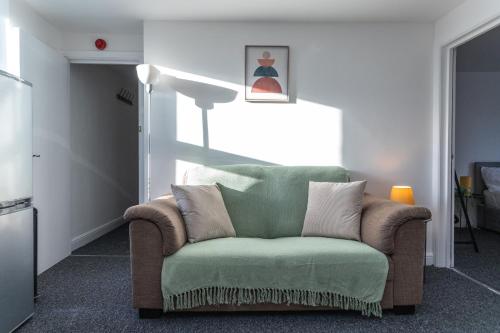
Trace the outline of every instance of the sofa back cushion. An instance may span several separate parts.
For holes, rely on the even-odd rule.
[[[312,167],[300,166],[296,167],[280,166],[238,165],[224,166],[199,167],[191,170],[186,173],[185,183],[189,185],[199,185],[218,184],[235,230],[237,237],[248,237],[271,238],[300,236],[307,207],[309,182],[349,182],[349,173],[342,167]]]

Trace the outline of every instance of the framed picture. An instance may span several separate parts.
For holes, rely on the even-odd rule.
[[[289,102],[288,80],[289,68],[289,46],[268,46],[252,45],[250,46],[245,46],[245,100],[252,102]]]

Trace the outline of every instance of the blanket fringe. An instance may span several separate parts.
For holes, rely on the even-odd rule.
[[[208,287],[188,291],[180,294],[167,296],[164,300],[164,310],[166,311],[190,309],[203,306],[212,305],[246,305],[267,303],[278,304],[334,307],[346,310],[352,310],[359,311],[366,316],[371,316],[382,317],[382,309],[379,302],[370,303],[353,298],[329,292],[323,292],[304,290],[284,290],[267,288],[255,289],[216,287]]]

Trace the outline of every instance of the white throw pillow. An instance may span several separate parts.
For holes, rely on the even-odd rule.
[[[356,181],[358,182],[344,183],[314,182],[309,182],[309,189],[308,204],[302,232],[302,236],[315,236],[348,239],[361,241],[360,230],[363,196],[367,181]]]
[[[488,188],[488,190],[492,192],[496,192],[500,191],[500,168],[496,167],[482,167],[481,170],[482,175],[484,183],[485,183]]]
[[[171,185],[172,191],[175,197],[179,211],[183,217],[189,242],[192,243],[210,239],[229,237],[235,237],[236,234],[224,203],[220,190],[217,185]]]

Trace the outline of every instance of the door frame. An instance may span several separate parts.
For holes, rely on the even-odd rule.
[[[69,61],[70,63],[81,64],[124,64],[135,65],[143,63],[143,52],[133,52],[89,51],[67,51],[62,53]]]
[[[119,52],[97,51],[70,51],[62,53],[68,60],[70,64],[90,64],[113,65],[138,65],[143,63],[143,52]],[[145,171],[148,151],[147,142],[143,134],[148,132],[145,126],[145,103],[144,105],[146,91],[144,86],[138,79],[138,167],[138,194],[139,192],[138,202],[143,204],[146,200],[145,195],[145,190],[147,182],[147,174]]]
[[[454,181],[455,129],[455,95],[456,67],[455,60],[457,47],[499,26],[500,26],[500,17],[497,17],[485,23],[472,29],[439,49],[440,79],[438,96],[440,97],[438,109],[439,113],[439,134],[437,139],[439,140],[438,172],[437,177],[438,181],[437,186],[438,191],[437,200],[438,213],[437,220],[442,222],[434,224],[435,237],[434,238],[435,265],[442,267],[454,267],[454,225],[453,221],[454,211]]]

